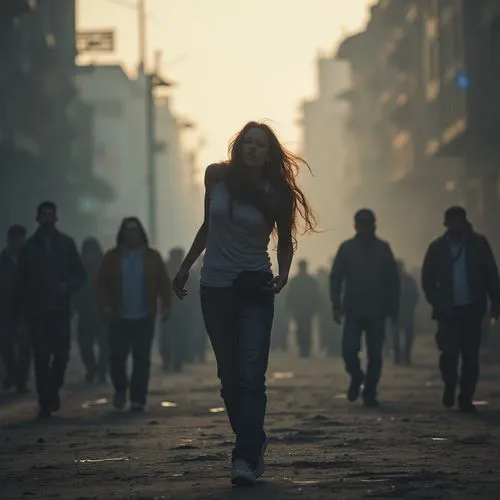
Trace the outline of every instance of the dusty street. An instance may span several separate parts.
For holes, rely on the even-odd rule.
[[[366,410],[357,405],[348,405],[343,396],[347,380],[340,364],[323,359],[301,361],[291,358],[274,358],[269,371],[269,411],[267,423],[271,443],[268,456],[268,468],[262,484],[252,489],[232,489],[228,480],[228,460],[232,439],[220,402],[213,364],[189,368],[185,374],[165,377],[155,372],[151,390],[149,413],[145,415],[115,412],[108,403],[111,387],[66,391],[63,410],[51,422],[34,422],[35,408],[32,397],[1,406],[0,498],[4,499],[25,498],[98,499],[120,498],[188,500],[230,499],[289,500],[384,498],[419,499],[500,499],[500,367],[485,366],[476,399],[480,401],[480,414],[466,417],[440,408],[441,385],[435,369],[436,355],[432,349],[419,347],[415,369],[394,368],[387,363],[380,396],[383,406],[380,410]]]

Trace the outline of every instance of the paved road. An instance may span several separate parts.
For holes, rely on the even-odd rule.
[[[441,386],[435,368],[436,355],[432,349],[420,347],[415,369],[387,367],[381,388],[382,409],[366,410],[357,405],[349,405],[344,398],[346,379],[340,363],[325,359],[303,360],[279,358],[273,360],[270,367],[268,428],[271,442],[266,475],[261,485],[251,489],[232,489],[228,481],[228,460],[232,439],[219,399],[213,364],[192,367],[185,374],[167,377],[155,373],[152,383],[149,413],[144,415],[114,412],[109,404],[110,388],[72,389],[65,393],[64,409],[51,422],[34,422],[35,408],[30,397],[0,408],[0,498],[129,499],[209,500],[214,499],[303,500],[380,498],[389,499],[500,499],[500,367],[486,366],[477,399],[483,401],[478,415],[466,416],[440,408]]]

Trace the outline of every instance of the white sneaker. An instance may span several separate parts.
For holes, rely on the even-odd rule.
[[[268,438],[266,437],[262,445],[261,450],[261,454],[260,454],[256,469],[255,470],[255,474],[256,478],[260,478],[263,474],[265,469],[265,455],[268,445]]]
[[[233,485],[242,486],[250,486],[255,484],[257,480],[256,474],[254,472],[246,461],[242,459],[236,459],[233,463],[232,467],[231,476],[231,481]]]

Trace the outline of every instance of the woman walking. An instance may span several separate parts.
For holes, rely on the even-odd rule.
[[[221,393],[236,440],[233,452],[231,478],[234,485],[254,484],[264,471],[264,455],[267,445],[264,423],[266,404],[265,378],[268,362],[274,307],[274,295],[280,292],[287,282],[296,242],[299,217],[303,222],[303,232],[314,231],[316,222],[312,211],[304,195],[297,185],[297,176],[300,163],[306,163],[283,147],[270,127],[262,123],[250,122],[234,138],[229,147],[229,161],[210,165],[205,172],[205,212],[203,222],[174,280],[174,290],[181,299],[187,294],[186,286],[190,269],[201,254],[205,251],[200,283],[201,304],[206,329],[215,353],[218,375],[221,382]],[[276,233],[277,241],[278,275],[273,276],[268,249],[271,233]]]
[[[75,294],[75,306],[78,316],[77,332],[82,362],[86,370],[86,383],[93,383],[97,376],[99,383],[105,383],[108,364],[108,342],[106,325],[102,319],[99,309],[98,303],[94,288],[94,281],[103,258],[103,251],[97,239],[92,237],[87,237],[82,244],[81,259],[88,278],[86,284]],[[97,360],[95,352],[96,344],[98,349]]]

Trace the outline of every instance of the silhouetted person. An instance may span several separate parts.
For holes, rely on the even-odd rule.
[[[284,353],[288,351],[289,328],[290,318],[289,311],[286,302],[287,301],[286,296],[281,294],[275,297],[275,310],[271,340],[271,349],[277,351]]]
[[[422,271],[422,285],[426,298],[433,309],[433,318],[438,322],[437,345],[441,352],[440,361],[440,368],[445,387],[443,395],[443,405],[449,408],[454,407],[458,382],[458,366],[460,358],[462,362],[458,401],[460,410],[466,413],[475,412],[476,408],[472,402],[479,375],[479,355],[481,340],[481,323],[487,309],[487,299],[491,304],[490,319],[495,322],[500,312],[500,286],[497,265],[488,241],[485,237],[473,231],[467,219],[466,211],[461,207],[451,207],[445,213],[445,234],[431,243],[425,256]]]
[[[345,317],[342,347],[344,361],[351,380],[347,395],[348,400],[352,402],[358,399],[361,387],[364,383],[363,398],[365,406],[378,406],[377,387],[382,372],[382,356],[387,316],[395,322],[398,316],[399,286],[399,278],[395,260],[389,244],[376,236],[376,221],[374,213],[366,208],[355,213],[355,237],[342,243],[334,260],[330,278],[330,286],[334,320],[340,325]],[[359,356],[363,331],[365,333],[368,361],[366,376],[361,367]]]
[[[96,288],[100,308],[104,318],[109,324],[110,374],[115,391],[114,406],[121,410],[125,408],[127,401],[127,392],[130,388],[131,410],[143,411],[146,405],[151,362],[151,349],[154,336],[159,301],[161,305],[160,315],[163,321],[170,317],[172,306],[172,292],[171,283],[162,258],[158,251],[149,246],[146,233],[140,221],[135,217],[126,217],[119,228],[116,240],[116,247],[106,253],[96,278]],[[130,383],[127,373],[127,362],[131,352],[133,367]]]
[[[208,335],[214,349],[223,397],[230,423],[236,436],[231,475],[232,482],[241,485],[254,484],[264,471],[264,456],[267,445],[264,423],[267,402],[265,381],[267,369],[274,310],[274,295],[280,292],[287,282],[293,256],[297,217],[303,217],[306,229],[314,229],[314,217],[306,200],[296,181],[296,172],[302,160],[284,149],[269,126],[251,121],[238,134],[230,145],[230,159],[222,164],[213,164],[205,170],[205,210],[204,219],[191,247],[174,280],[174,289],[179,298],[184,298],[190,269],[201,254],[205,251],[201,276],[201,294],[202,311]],[[277,251],[279,275],[273,276],[268,248],[271,232],[277,231]]]
[[[169,321],[162,324],[160,330],[160,354],[162,358],[164,371],[171,370],[175,372],[180,372],[186,360],[187,355],[186,351],[189,341],[191,317],[185,303],[182,302],[175,297],[176,303]],[[169,275],[175,275],[181,264],[185,255],[183,248],[174,248],[170,251],[169,258],[166,263],[166,268]]]
[[[94,285],[98,270],[103,258],[103,252],[97,238],[88,238],[83,241],[81,256],[82,262],[88,278],[86,284],[76,295],[75,304],[78,315],[77,335],[82,361],[86,370],[86,382],[93,383],[96,377],[100,383],[104,383],[106,379],[109,354],[107,328],[100,313]],[[98,350],[97,358],[95,352],[96,345]]]
[[[296,332],[300,357],[309,357],[311,353],[312,343],[312,334],[313,318],[317,311],[319,297],[317,280],[308,272],[308,264],[306,260],[301,260],[298,264],[299,271],[290,281],[286,298],[289,312],[296,326]]]
[[[400,303],[398,320],[393,329],[393,345],[394,363],[398,365],[402,364],[411,365],[415,330],[415,312],[419,298],[418,286],[416,281],[411,274],[407,273],[403,260],[397,261],[400,278]]]
[[[329,288],[330,290],[329,275],[328,268],[322,268],[318,270],[316,278],[318,283],[319,290],[318,305],[318,323],[321,349],[329,356],[339,355],[341,343],[341,328],[333,321],[332,314]]]
[[[60,410],[60,401],[59,392],[63,385],[66,368],[69,360],[71,341],[70,323],[71,315],[71,296],[85,284],[86,275],[74,240],[56,229],[57,217],[57,208],[53,202],[47,201],[39,205],[37,215],[39,227],[35,233],[25,244],[19,258],[19,282],[25,316],[33,345],[36,381],[40,407],[39,418],[50,417],[51,413]]]
[[[18,224],[9,228],[7,235],[7,246],[0,255],[0,349],[6,370],[6,374],[3,383],[4,391],[15,387],[19,393],[27,392],[27,385],[31,360],[31,348],[25,325],[16,314],[15,296],[18,290],[18,264],[19,256],[26,239],[26,229]]]
[[[199,296],[200,292],[201,260],[197,262],[191,270],[187,286],[191,292],[184,300],[185,306],[185,315],[187,316],[188,342],[186,353],[185,353],[187,362],[203,362],[206,360],[208,344],[208,340],[205,329]]]

